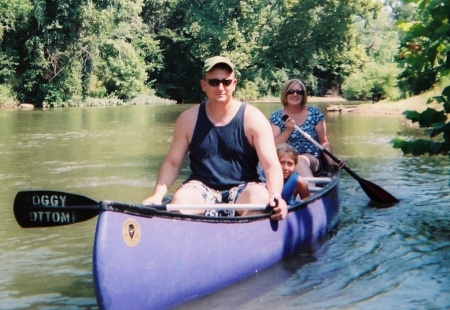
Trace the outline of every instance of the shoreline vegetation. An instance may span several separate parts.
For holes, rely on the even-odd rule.
[[[443,88],[437,87],[436,88],[418,95],[396,101],[383,100],[373,103],[369,100],[365,101],[349,101],[344,98],[339,96],[327,97],[320,97],[308,96],[308,102],[315,103],[329,103],[329,107],[336,108],[337,113],[343,112],[344,113],[351,113],[378,115],[391,115],[403,117],[403,111],[410,110],[421,112],[430,107],[438,110],[442,110],[442,105],[435,103],[428,104],[426,103],[428,99],[434,96],[439,96]],[[280,99],[276,97],[272,97],[270,98],[266,98],[261,100],[251,101],[249,102],[276,102]],[[341,110],[337,112],[337,108],[341,108]]]
[[[331,110],[335,109],[336,112],[381,115],[393,115],[402,116],[402,113],[407,110],[413,110],[421,112],[430,107],[438,109],[443,107],[436,103],[426,104],[427,100],[431,97],[440,95],[442,90],[439,86],[427,92],[394,102],[386,100],[379,101],[374,103],[370,101],[349,101],[342,97],[338,96],[317,97],[313,96],[308,97],[308,101],[312,103],[328,103]],[[77,105],[68,103],[65,107],[81,107],[104,106],[113,106],[146,105],[159,105],[176,104],[176,101],[155,97],[157,96],[144,96],[137,96],[138,99],[127,102],[114,98],[110,99],[98,99],[92,98],[86,103]],[[22,103],[20,104],[6,104],[0,105],[1,110],[11,110],[18,109],[27,110],[35,108],[32,104]],[[257,100],[249,100],[248,103],[279,102],[279,97],[268,97]]]

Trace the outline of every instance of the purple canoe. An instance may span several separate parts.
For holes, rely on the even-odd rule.
[[[330,178],[325,182],[314,182],[316,191],[311,197],[290,207],[287,219],[278,222],[271,221],[268,214],[247,217],[225,218],[215,218],[185,215],[147,208],[138,208],[119,203],[109,202],[102,202],[95,237],[93,260],[93,268],[95,287],[98,304],[101,309],[164,309],[173,307],[188,301],[211,293],[250,276],[293,254],[322,237],[338,222],[340,206],[339,187],[339,175]]]

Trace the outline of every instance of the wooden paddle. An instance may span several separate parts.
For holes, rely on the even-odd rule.
[[[353,171],[345,165],[343,169],[347,171],[353,178],[357,180],[362,188],[369,197],[371,199],[378,202],[387,203],[391,204],[400,202],[399,200],[385,190],[379,186],[371,182],[360,177]],[[299,126],[295,125],[295,129],[297,130],[306,138],[337,163],[342,162],[320,144],[316,141],[306,132],[302,130]],[[285,121],[290,117],[286,114],[282,116],[282,120]]]
[[[49,190],[37,190],[35,191],[21,191],[16,194],[13,207],[16,220],[20,226],[25,228],[38,227],[46,227],[67,225],[88,220],[98,215],[101,210],[120,210],[121,212],[136,213],[147,215],[153,215],[160,211],[190,210],[194,209],[199,210],[246,210],[269,211],[273,209],[267,205],[261,204],[223,204],[201,205],[191,205],[173,204],[142,206],[133,205],[115,202],[98,202],[90,198],[81,195],[64,192]]]

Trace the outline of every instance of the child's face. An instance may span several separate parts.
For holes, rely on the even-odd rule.
[[[288,178],[293,172],[295,168],[295,162],[293,158],[294,155],[291,153],[283,153],[279,158],[279,159],[282,169],[284,179]]]

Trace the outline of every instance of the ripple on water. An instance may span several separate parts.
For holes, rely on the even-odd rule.
[[[412,309],[447,309],[450,305],[450,210],[445,198],[449,196],[449,188],[448,179],[444,177],[436,178],[436,167],[426,162],[423,166],[421,160],[405,158],[406,163],[400,171],[391,175],[388,180],[383,179],[383,173],[372,174],[370,180],[384,188],[392,189],[401,201],[397,204],[386,208],[378,208],[376,203],[369,202],[365,194],[354,180],[343,175],[341,190],[343,195],[342,204],[342,216],[337,234],[324,245],[317,259],[303,266],[284,283],[271,292],[258,298],[258,302],[244,309],[257,309],[261,306],[282,304],[281,309],[297,308],[302,309],[378,309],[382,304],[385,309],[405,308]],[[412,162],[416,165],[416,169],[411,169]]]

